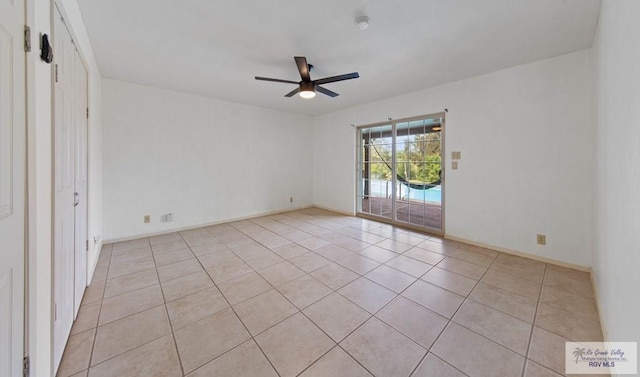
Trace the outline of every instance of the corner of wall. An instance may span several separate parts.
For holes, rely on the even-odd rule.
[[[595,180],[597,186],[594,196],[593,222],[594,240],[594,268],[593,278],[604,336],[611,341],[640,341],[640,326],[636,318],[640,308],[640,300],[638,296],[640,256],[637,252],[640,241],[638,230],[640,226],[640,169],[637,163],[640,159],[640,130],[637,126],[640,122],[640,113],[637,106],[640,89],[640,71],[636,70],[640,62],[640,45],[637,37],[640,33],[640,25],[636,21],[640,15],[640,3],[636,1],[602,1],[600,16],[591,52],[592,78],[595,95],[593,101],[595,125],[594,145],[597,170]]]

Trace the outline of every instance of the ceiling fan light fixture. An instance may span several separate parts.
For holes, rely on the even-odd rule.
[[[308,99],[315,97],[316,93],[313,91],[302,91],[298,94],[303,98]]]
[[[314,83],[312,82],[305,82],[303,81],[300,85],[300,90],[299,94],[301,98],[309,99],[315,97],[316,93],[316,87]]]
[[[304,92],[300,92],[300,97],[305,98],[312,98],[316,96],[316,92],[315,92],[311,90],[305,90]]]
[[[295,61],[302,80],[298,82],[289,80],[255,76],[255,79],[261,81],[266,81],[290,84],[296,84],[298,87],[283,96],[289,98],[297,94],[306,99],[314,98],[317,92],[319,92],[330,97],[337,97],[339,94],[328,89],[320,85],[359,78],[358,72],[354,72],[335,76],[312,80],[310,76],[310,71],[312,67],[303,56],[298,56],[294,57]]]

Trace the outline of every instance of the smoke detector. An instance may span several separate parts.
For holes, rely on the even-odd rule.
[[[364,30],[368,28],[369,26],[370,19],[366,16],[361,16],[357,18],[356,18],[355,22],[356,26],[359,30]]]

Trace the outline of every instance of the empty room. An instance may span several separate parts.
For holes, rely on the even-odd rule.
[[[0,0],[0,376],[173,376],[356,377],[637,375],[640,305],[640,2],[632,0],[452,0],[242,1]]]

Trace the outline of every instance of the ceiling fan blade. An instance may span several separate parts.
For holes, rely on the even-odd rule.
[[[307,62],[306,57],[294,57],[294,59],[296,63],[301,77],[303,81],[308,81],[312,80],[310,78],[309,67]]]
[[[352,79],[359,78],[359,75],[357,72],[330,77],[329,77],[313,81],[318,85],[341,81]]]
[[[321,93],[322,93],[331,97],[336,97],[340,94],[337,93],[322,87],[318,86],[316,86],[316,90]]]
[[[278,79],[271,78],[261,77],[256,76],[255,79],[257,80],[264,81],[277,82],[295,84],[299,84],[299,82],[292,81],[288,80]]]
[[[284,97],[291,97],[296,94],[300,91],[300,88],[299,87],[286,94],[285,95]]]

